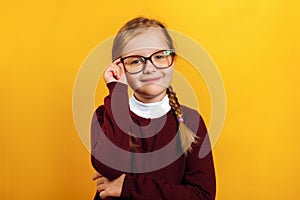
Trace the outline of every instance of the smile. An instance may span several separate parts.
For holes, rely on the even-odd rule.
[[[154,77],[152,78],[142,79],[141,82],[153,82],[157,81],[162,77]]]

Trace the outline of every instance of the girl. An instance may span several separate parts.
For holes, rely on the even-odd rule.
[[[91,135],[92,155],[92,164],[97,172],[93,177],[97,186],[97,193],[94,199],[140,199],[144,200],[175,199],[215,199],[216,186],[213,160],[211,152],[203,158],[199,158],[198,154],[207,132],[205,124],[198,112],[179,104],[175,93],[170,86],[174,69],[176,55],[172,39],[163,24],[158,21],[140,17],[130,21],[122,27],[115,39],[112,52],[113,62],[106,70],[103,76],[109,90],[109,94],[104,100],[104,105],[97,108],[92,121]],[[133,89],[133,95],[128,99],[128,85]]]

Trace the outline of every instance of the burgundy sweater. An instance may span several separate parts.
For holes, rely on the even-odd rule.
[[[197,142],[192,144],[192,151],[185,155],[181,152],[179,135],[178,134],[178,122],[172,109],[165,115],[159,118],[151,119],[145,119],[135,114],[129,110],[128,89],[127,85],[120,83],[113,82],[108,84],[109,94],[104,100],[104,105],[97,108],[93,117],[91,131],[91,141],[92,153],[91,158],[92,164],[96,171],[111,180],[119,177],[122,173],[126,174],[122,188],[121,197],[117,198],[111,197],[105,199],[122,199],[153,200],[166,199],[170,200],[215,199],[216,187],[215,174],[212,154],[211,150],[205,157],[201,158],[198,155],[204,139],[207,134],[207,130],[203,120],[198,112],[182,105],[184,122],[198,137]],[[94,199],[100,199],[98,191]],[[132,141],[135,146],[129,145],[129,141]],[[129,135],[134,133],[134,137]]]

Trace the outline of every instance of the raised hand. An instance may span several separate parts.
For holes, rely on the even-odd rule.
[[[106,84],[112,82],[120,82],[126,84],[127,84],[127,81],[124,68],[122,64],[118,58],[117,60],[112,63],[111,64],[105,71],[103,76],[106,83]]]

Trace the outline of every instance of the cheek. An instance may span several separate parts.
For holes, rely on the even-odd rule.
[[[175,68],[171,67],[167,69],[166,68],[165,75],[165,81],[169,83],[169,85],[172,81],[174,69]]]
[[[131,89],[135,90],[139,87],[138,83],[137,79],[138,81],[138,77],[136,77],[133,75],[126,74],[126,76],[128,84],[131,88]]]

